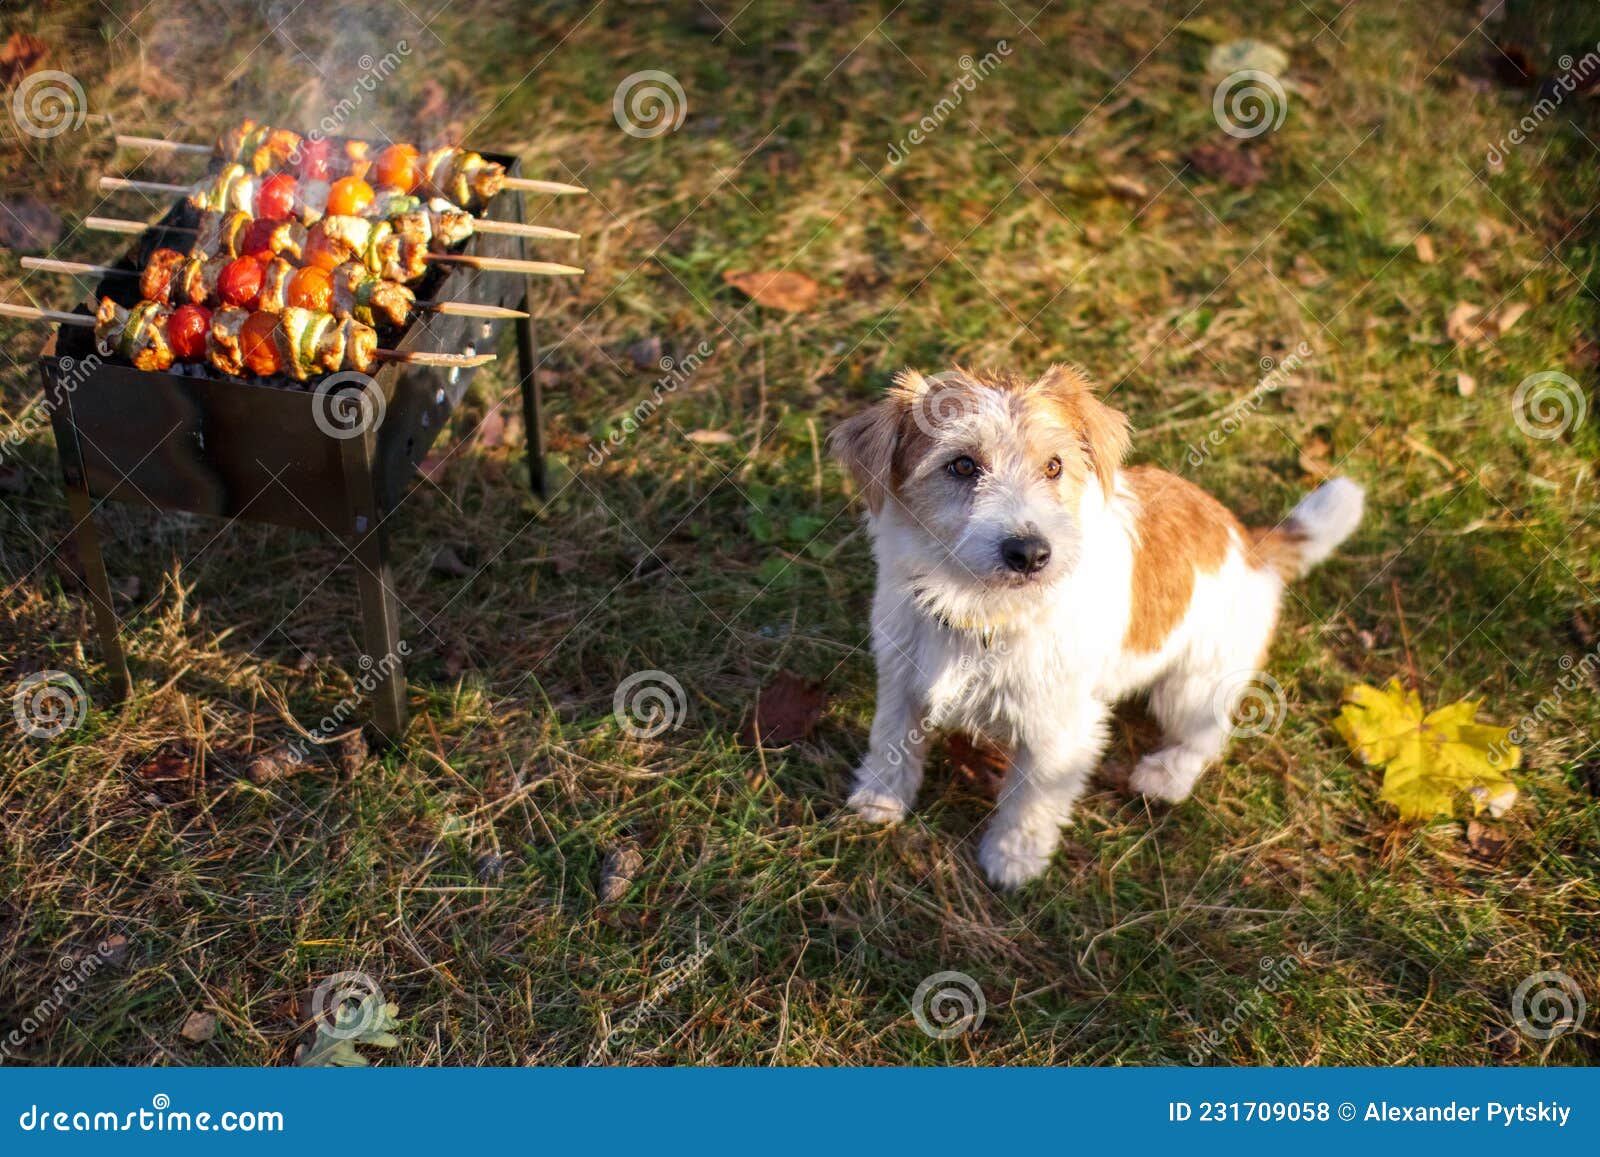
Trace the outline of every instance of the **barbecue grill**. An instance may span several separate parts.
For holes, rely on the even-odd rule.
[[[407,723],[405,680],[389,548],[388,518],[470,383],[474,370],[387,363],[362,382],[337,383],[359,375],[341,374],[301,390],[225,376],[208,368],[144,372],[99,358],[91,331],[62,325],[45,345],[40,361],[77,544],[115,697],[123,699],[132,686],[93,510],[105,500],[325,532],[353,544],[363,623],[364,666],[376,681],[370,720],[389,741],[399,740]],[[517,368],[527,435],[526,448],[534,492],[545,496],[544,448],[532,277],[450,265],[433,268],[422,288],[445,300],[522,309],[528,316],[516,320]],[[391,344],[402,353],[492,352],[507,321],[418,313]],[[181,200],[122,257],[119,267],[138,270],[156,246],[188,247],[196,211]],[[525,258],[525,238],[474,232],[464,252],[485,257]],[[478,214],[485,219],[522,222],[522,199],[516,191],[501,191]],[[137,278],[107,276],[96,292],[128,305],[139,299]],[[519,161],[511,155],[484,153],[515,177]]]

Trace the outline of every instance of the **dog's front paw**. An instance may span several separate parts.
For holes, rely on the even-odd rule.
[[[875,785],[864,784],[857,787],[848,798],[847,805],[863,819],[872,823],[889,824],[898,822],[905,818],[908,810],[904,801]]]
[[[1016,889],[1043,874],[1059,841],[1059,832],[1053,828],[1046,831],[1032,831],[1021,828],[993,829],[986,833],[979,850],[978,860],[990,882],[1001,889]]]
[[[1190,795],[1200,770],[1191,766],[1195,760],[1186,757],[1187,753],[1175,748],[1150,754],[1143,757],[1128,778],[1128,786],[1132,791],[1171,803],[1183,802]]]

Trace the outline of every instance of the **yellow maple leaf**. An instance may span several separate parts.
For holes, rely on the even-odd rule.
[[[1510,729],[1475,723],[1478,701],[1460,700],[1425,715],[1419,696],[1392,678],[1382,690],[1362,684],[1346,689],[1344,706],[1333,725],[1363,761],[1386,768],[1380,798],[1396,806],[1402,819],[1421,819],[1453,814],[1457,800],[1464,792],[1471,796],[1476,814],[1486,809],[1500,816],[1514,803],[1518,791],[1507,775],[1521,763],[1521,749],[1509,741]]]

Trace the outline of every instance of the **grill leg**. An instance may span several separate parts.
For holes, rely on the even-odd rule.
[[[74,536],[85,572],[89,596],[94,609],[101,642],[103,659],[109,671],[114,701],[121,702],[131,691],[131,679],[119,635],[119,626],[112,601],[112,595],[86,481],[80,477],[72,477],[67,484],[69,511],[75,525]]]
[[[351,497],[352,521],[357,539],[355,554],[358,565],[358,580],[363,620],[363,644],[369,664],[361,678],[372,683],[372,724],[389,743],[399,743],[405,732],[408,716],[403,658],[404,646],[399,634],[398,604],[394,591],[384,518],[388,505],[380,501],[372,449],[373,433],[369,432],[344,440],[341,450],[348,493]]]
[[[537,339],[531,305],[533,295],[530,289],[523,299],[522,310],[530,316],[516,320],[518,356],[527,455],[532,488],[541,500],[548,499],[548,492],[541,390],[537,372]]]

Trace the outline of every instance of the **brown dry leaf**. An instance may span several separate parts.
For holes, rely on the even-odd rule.
[[[161,748],[136,767],[135,772],[140,781],[147,784],[154,784],[186,781],[194,777],[196,769],[191,752],[179,747],[169,745]]]
[[[15,30],[0,49],[0,83],[9,84],[28,72],[48,54],[49,48],[46,42],[36,36]]]
[[[1105,185],[1114,195],[1130,200],[1141,202],[1148,200],[1150,195],[1149,188],[1142,182],[1135,178],[1121,175],[1112,175],[1105,178]]]
[[[1263,165],[1256,151],[1216,144],[1204,143],[1187,153],[1186,159],[1198,171],[1208,177],[1219,179],[1236,188],[1249,188],[1261,182],[1267,176]]]
[[[803,738],[813,730],[826,705],[827,693],[822,683],[807,681],[788,671],[781,671],[758,695],[752,716],[741,733],[740,739],[745,745],[770,747],[781,746]]]
[[[726,431],[706,429],[697,429],[686,434],[687,439],[695,443],[705,445],[723,445],[735,443],[736,439],[732,433]]]
[[[1452,340],[1463,345],[1479,345],[1495,341],[1508,332],[1531,307],[1525,303],[1511,303],[1502,306],[1492,313],[1467,301],[1458,301],[1447,317],[1447,333]]]
[[[180,1034],[184,1039],[194,1043],[202,1043],[212,1039],[216,1032],[216,1017],[211,1013],[196,1011],[190,1013],[180,1029]]]
[[[1418,261],[1424,264],[1433,264],[1436,260],[1435,248],[1430,238],[1425,234],[1419,234],[1414,240],[1413,245]]]
[[[1476,858],[1489,863],[1498,862],[1503,856],[1509,840],[1501,830],[1475,820],[1467,822],[1466,838],[1470,853]]]
[[[1474,377],[1459,371],[1456,375],[1456,384],[1459,396],[1470,397],[1476,392],[1477,382]]]
[[[729,271],[723,274],[724,281],[748,296],[758,305],[787,312],[800,312],[810,308],[820,299],[821,287],[815,280],[805,274],[789,271],[764,271],[740,273]]]
[[[643,867],[643,857],[637,845],[630,842],[622,842],[608,853],[602,865],[599,892],[600,901],[607,904],[614,903],[625,895]]]
[[[969,780],[980,790],[991,797],[997,797],[1005,776],[1010,766],[1006,754],[992,745],[963,733],[953,733],[945,741],[946,756],[955,773]]]
[[[1330,473],[1333,447],[1329,438],[1319,431],[1314,431],[1303,440],[1298,458],[1298,462],[1302,471],[1315,478],[1322,478]]]

